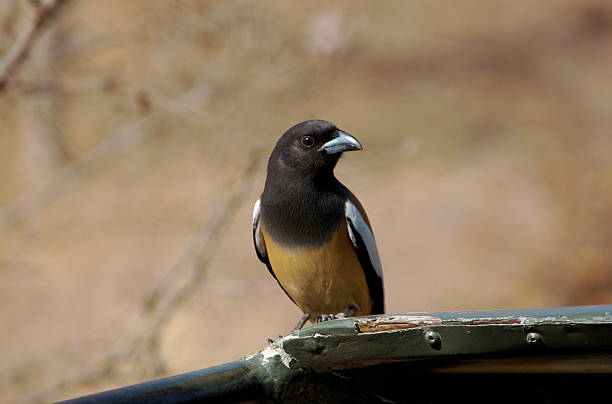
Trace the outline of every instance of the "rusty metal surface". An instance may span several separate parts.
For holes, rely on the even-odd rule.
[[[449,357],[456,360],[476,355],[529,355],[548,354],[567,351],[596,349],[601,350],[612,348],[612,305],[541,309],[492,311],[475,311],[423,313],[364,317],[332,321],[300,331],[275,342],[289,357],[318,371],[346,369],[393,361],[410,361]]]
[[[598,374],[612,374],[612,305],[544,309],[418,313],[351,318],[326,322],[291,334],[275,341],[261,351],[233,364],[201,371],[199,379],[177,377],[174,385],[166,379],[126,388],[125,392],[136,391],[145,398],[148,389],[155,393],[162,382],[165,392],[181,391],[184,398],[197,397],[232,402],[247,400],[297,402],[321,401],[332,402],[444,402],[427,396],[405,400],[397,384],[402,380],[429,388],[432,383],[454,384],[475,381],[473,375],[488,376],[491,387],[509,380],[531,386],[534,392],[544,392],[544,397],[563,398],[544,377],[553,373],[567,378]],[[121,389],[95,396],[98,401],[77,398],[74,403],[126,402]],[[584,395],[591,391],[612,393],[612,389],[588,379],[585,386],[593,385],[590,391],[576,390]],[[172,394],[161,401],[147,402],[197,402],[168,399]],[[187,390],[197,389],[197,395],[183,394]],[[111,392],[114,400],[105,400]]]

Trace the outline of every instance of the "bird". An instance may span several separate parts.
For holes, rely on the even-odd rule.
[[[253,240],[257,257],[265,264],[284,292],[304,313],[293,330],[300,330],[307,321],[317,323],[337,318],[383,314],[385,309],[382,265],[370,222],[362,205],[352,192],[335,177],[334,168],[344,152],[363,150],[361,143],[353,136],[326,120],[308,120],[292,126],[280,137],[269,158],[264,189],[253,210]]]

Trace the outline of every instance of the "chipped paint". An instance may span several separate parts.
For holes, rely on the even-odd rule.
[[[293,339],[300,338],[297,334],[296,334],[293,333],[279,339],[278,341],[281,341],[280,343],[282,344],[282,341],[286,341]]]
[[[263,350],[242,360],[212,368],[103,393],[90,402],[87,397],[81,403],[109,402],[118,397],[124,400],[140,397],[148,401],[155,396],[160,403],[174,400],[178,390],[191,402],[220,399],[220,394],[226,394],[227,402],[238,394],[247,400],[269,402],[294,402],[298,399],[323,402],[327,396],[321,396],[321,375],[333,375],[328,386],[332,393],[338,386],[338,376],[345,370],[364,372],[371,365],[392,365],[386,371],[397,372],[399,363],[413,377],[426,369],[428,378],[435,373],[564,373],[569,374],[612,373],[612,305],[562,308],[459,312],[413,313],[350,318],[325,322],[293,333],[270,344]],[[352,394],[363,401],[365,390],[351,387],[342,394]],[[384,367],[375,371],[384,372]]]
[[[447,320],[443,321],[443,324],[448,325],[493,325],[497,324],[502,325],[509,325],[524,324],[528,319],[524,317],[510,317],[490,318],[484,317],[482,318],[459,318],[452,320]]]
[[[437,317],[427,316],[415,316],[401,315],[399,316],[385,316],[375,317],[359,318],[355,319],[355,325],[359,333],[366,333],[385,332],[413,328],[421,326],[434,325],[442,324],[442,319]]]
[[[355,318],[355,325],[359,333],[388,332],[425,326],[438,325],[521,325],[529,323],[529,318],[525,317],[505,317],[495,318],[491,317],[475,318],[465,318],[443,319],[438,317],[428,316],[417,316],[402,315],[398,316],[386,316],[359,318]]]
[[[290,363],[294,360],[283,348],[278,346],[270,345],[259,353],[263,356],[261,361],[263,365],[267,365],[274,357],[279,357],[282,364],[289,369],[291,368]]]

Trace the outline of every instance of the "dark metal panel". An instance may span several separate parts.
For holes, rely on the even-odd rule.
[[[209,403],[254,402],[263,395],[262,386],[254,378],[249,368],[245,362],[241,360],[235,362],[170,377],[160,379],[100,393],[71,400],[64,401],[65,404],[114,404],[137,403],[160,404],[181,404],[205,402]]]
[[[450,358],[456,360],[472,356],[534,355],[564,351],[568,354],[575,351],[612,349],[612,305],[541,309],[490,311],[416,313],[355,318],[333,321],[303,330],[276,342],[277,346],[299,363],[304,363],[318,371],[346,369],[393,361],[409,361],[439,358]]]
[[[72,403],[172,403],[269,401],[276,402],[419,402],[447,402],[446,390],[454,392],[451,398],[478,402],[463,385],[478,384],[478,392],[489,394],[502,390],[510,383],[532,397],[540,397],[562,402],[570,396],[559,390],[559,382],[551,382],[551,375],[568,380],[579,380],[585,387],[575,383],[564,386],[583,399],[591,394],[612,394],[612,384],[598,381],[587,374],[612,374],[612,305],[539,309],[416,313],[351,318],[326,322],[291,334],[272,343],[262,351],[237,362],[68,401]],[[490,382],[482,385],[483,376]]]

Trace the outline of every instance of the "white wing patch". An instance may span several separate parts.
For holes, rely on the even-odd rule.
[[[353,226],[365,244],[371,263],[379,277],[383,280],[382,266],[372,230],[371,229],[355,205],[348,199],[345,204],[345,214],[347,219]],[[349,236],[355,248],[358,248],[356,237],[353,233],[351,226],[347,224]]]
[[[260,224],[260,217],[261,209],[260,198],[255,203],[253,211],[253,234],[255,243],[255,247],[262,256],[267,259],[267,252],[265,244],[261,233]]]
[[[259,198],[255,203],[254,205],[253,214],[253,220],[252,218],[253,227],[255,228],[258,223],[261,211],[261,207],[260,209],[261,203]]]

